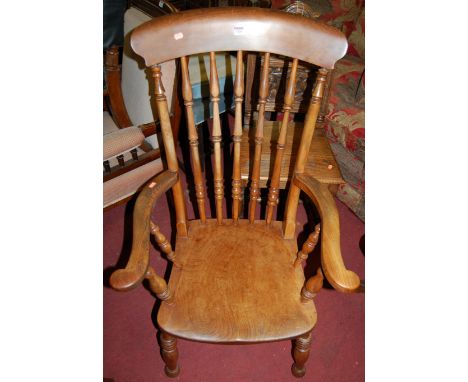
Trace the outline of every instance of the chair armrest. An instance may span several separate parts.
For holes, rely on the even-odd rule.
[[[155,202],[177,182],[178,178],[178,174],[170,171],[166,171],[153,178],[143,187],[136,201],[133,218],[133,237],[132,248],[129,260],[126,267],[115,271],[110,278],[110,285],[115,289],[121,291],[126,291],[134,288],[144,279],[149,267],[150,236],[151,228],[151,213]]]
[[[340,243],[340,238],[339,217],[334,198],[328,189],[328,185],[321,183],[309,176],[302,174],[298,174],[293,177],[293,183],[308,195],[312,200],[318,209],[321,219],[321,258],[322,268],[328,281],[337,290],[343,292],[356,292],[360,287],[360,279],[356,274],[345,267],[341,254]]]
[[[103,160],[105,161],[111,158],[129,151],[139,146],[144,142],[145,136],[139,127],[130,127],[122,129],[103,135]]]

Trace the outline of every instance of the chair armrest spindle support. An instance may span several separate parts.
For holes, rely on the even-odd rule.
[[[345,267],[341,254],[340,243],[340,234],[339,217],[334,198],[328,189],[328,186],[305,174],[295,174],[292,181],[300,189],[306,193],[308,197],[312,200],[318,209],[321,219],[321,261],[323,273],[332,286],[338,291],[351,293],[359,291],[360,285],[360,279],[356,274]],[[320,283],[320,274],[317,279],[313,281],[309,279],[306,284],[306,289],[310,280],[311,284]]]
[[[159,298],[166,299],[170,298],[170,293],[164,291],[168,288],[166,282],[154,272],[149,265],[150,235],[152,229],[151,212],[156,201],[178,181],[178,174],[168,170],[151,179],[144,187],[141,191],[135,204],[133,223],[133,240],[130,258],[125,268],[117,270],[111,274],[110,283],[113,288],[119,291],[125,291],[133,289],[141,283],[145,277],[148,279],[153,290]]]

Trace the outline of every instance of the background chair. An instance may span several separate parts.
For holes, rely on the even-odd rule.
[[[135,204],[132,251],[126,268],[113,273],[109,282],[114,288],[123,291],[132,289],[146,279],[155,295],[162,300],[157,319],[161,332],[160,338],[166,374],[171,377],[179,375],[177,337],[208,342],[245,343],[295,339],[293,373],[297,377],[303,376],[310,348],[311,332],[317,320],[313,297],[322,287],[324,275],[335,289],[344,292],[353,292],[359,289],[359,277],[344,266],[340,251],[338,215],[334,200],[326,185],[303,172],[321,105],[327,73],[344,54],[347,46],[344,36],[336,30],[298,16],[268,10],[240,8],[234,12],[230,9],[207,9],[184,12],[153,20],[136,29],[132,37],[132,45],[137,53],[144,57],[146,65],[151,68],[157,109],[159,113],[168,169],[148,182],[141,192]],[[281,160],[289,125],[287,116],[293,101],[298,60],[310,62],[320,67],[298,148],[283,222],[274,219],[275,203],[269,203],[265,220],[255,219],[256,199],[251,198],[248,219],[239,219],[241,172],[242,103],[244,94],[243,54],[250,50],[264,51],[267,64],[272,53],[293,57],[291,75],[285,91],[285,116],[279,135],[270,190],[279,187]],[[199,219],[188,221],[172,130],[168,119],[169,109],[161,81],[162,69],[158,64],[181,56],[182,91],[186,112]],[[206,52],[210,52],[210,92],[213,105],[213,180],[215,200],[212,219],[208,219],[205,186],[200,166],[197,134],[193,116],[193,102],[187,56]],[[238,51],[234,89],[235,111],[232,163],[232,202],[227,216],[224,202],[224,187],[219,110],[219,84],[214,51],[234,51]],[[315,203],[321,219],[298,252],[296,239],[296,212],[301,190]],[[154,203],[170,189],[174,200],[176,237],[175,250],[151,217]],[[258,188],[263,136],[264,102],[267,92],[267,73],[265,69],[261,74],[259,119],[256,128],[251,187]],[[150,266],[149,255],[150,233],[173,265],[169,284]],[[305,281],[302,265],[321,237],[321,267],[315,275]],[[167,49],[157,49],[163,40]]]
[[[157,135],[159,128],[157,111],[151,107],[151,94],[144,65],[140,57],[133,52],[130,46],[130,34],[135,27],[154,18],[131,6],[125,13],[123,26],[124,34],[124,44],[121,50],[116,45],[106,50],[105,61],[105,76],[106,80],[104,117],[103,121],[104,147],[104,167],[103,204],[104,208],[108,208],[116,204],[127,200],[149,179],[163,170]],[[163,83],[167,91],[168,102],[170,106],[172,123],[176,136],[180,123],[180,107],[175,90],[177,86],[176,66],[175,60],[163,64],[165,71],[165,76]],[[160,5],[169,13],[178,11],[171,4],[161,0]]]

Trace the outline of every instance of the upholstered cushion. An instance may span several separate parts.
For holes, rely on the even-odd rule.
[[[136,169],[119,176],[103,183],[103,206],[104,208],[134,194],[134,193],[140,189],[143,184],[163,170],[163,166],[161,160],[157,159],[137,168]]]
[[[108,160],[108,159],[132,150],[133,149],[141,145],[145,138],[143,134],[139,128],[135,127],[127,127],[129,128],[120,129],[104,135],[103,140],[103,160]]]

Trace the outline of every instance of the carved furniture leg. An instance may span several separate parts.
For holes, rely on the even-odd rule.
[[[161,349],[162,357],[166,365],[165,368],[165,374],[169,377],[174,378],[178,376],[180,372],[180,369],[178,363],[178,359],[177,338],[165,332],[162,332],[160,337]]]
[[[311,341],[311,333],[313,332],[309,332],[299,337],[294,340],[294,350],[293,352],[294,362],[291,369],[292,373],[295,377],[303,377],[306,371],[305,364],[309,357]]]

